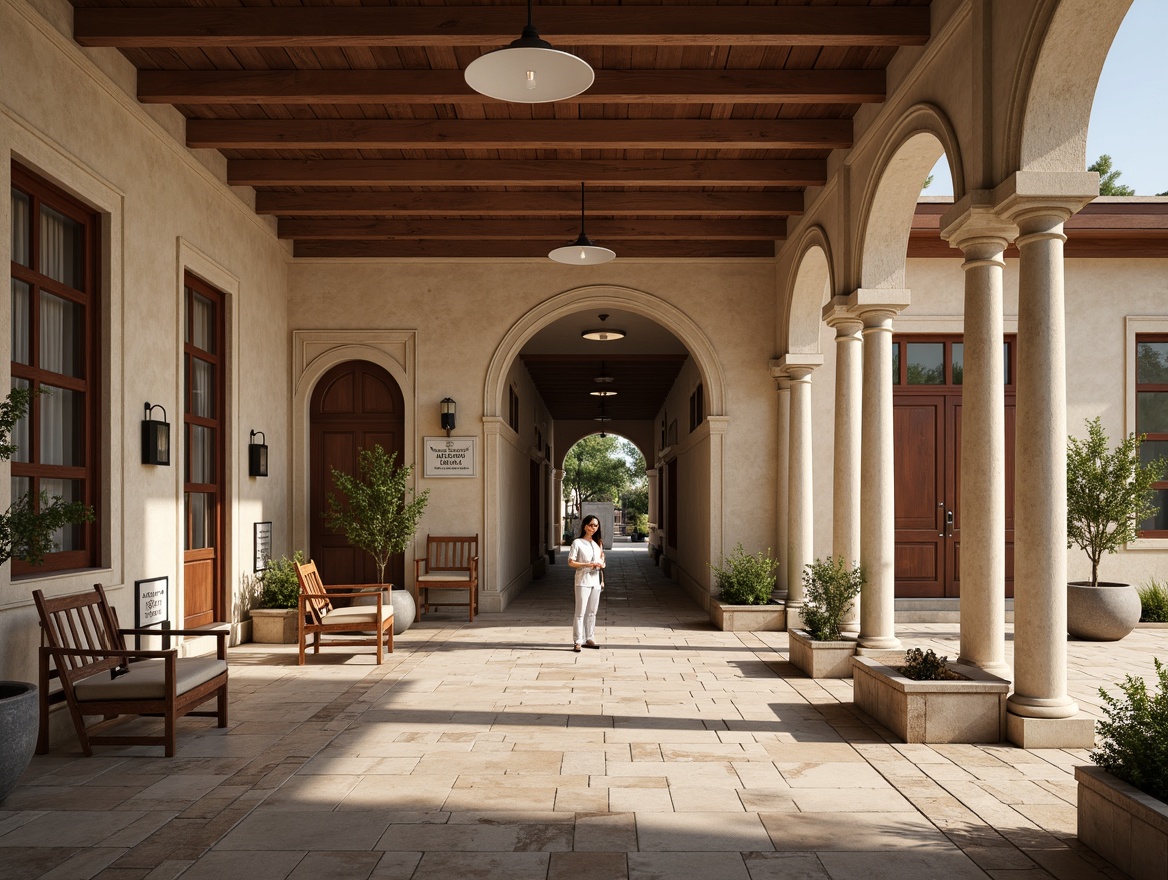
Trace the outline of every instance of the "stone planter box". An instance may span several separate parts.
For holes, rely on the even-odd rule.
[[[948,666],[965,679],[942,681],[914,681],[903,676],[895,669],[871,658],[856,655],[852,660],[854,704],[906,742],[941,743],[990,743],[1002,741],[1005,736],[1006,700],[1011,683],[978,668],[950,662]]]
[[[1081,842],[1135,880],[1165,880],[1168,876],[1168,805],[1142,792],[1098,767],[1091,765],[1075,767],[1075,777],[1078,784],[1078,806],[1077,833]]]
[[[710,610],[711,620],[716,627],[723,631],[751,632],[772,631],[784,631],[786,627],[786,614],[785,607],[777,604],[759,605],[731,605],[711,598]]]
[[[852,678],[851,658],[855,654],[856,640],[830,641],[813,641],[805,630],[793,629],[788,631],[790,644],[789,653],[791,663],[813,679],[832,678]]]
[[[252,623],[252,640],[257,643],[274,644],[298,644],[298,609],[254,609],[250,612]]]

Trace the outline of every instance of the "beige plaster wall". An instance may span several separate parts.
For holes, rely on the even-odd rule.
[[[252,522],[272,520],[277,553],[288,544],[287,499],[288,352],[285,300],[287,248],[276,240],[271,225],[259,218],[174,136],[183,129],[173,110],[145,112],[127,91],[134,85],[133,69],[116,51],[82,51],[59,31],[69,19],[68,4],[39,0],[56,24],[50,23],[22,0],[0,3],[0,177],[6,191],[12,161],[17,161],[81,198],[103,214],[102,345],[101,485],[102,565],[95,571],[11,580],[10,567],[0,568],[0,677],[32,678],[37,637],[31,592],[35,587],[53,595],[80,591],[99,581],[105,584],[123,622],[133,622],[133,580],[166,575],[171,583],[172,619],[179,620],[182,595],[181,303],[183,270],[189,268],[228,294],[226,473],[227,582],[232,592],[229,611],[242,614],[241,586],[253,570]],[[151,467],[140,465],[139,426],[145,401],[164,405],[172,425],[173,466]],[[270,478],[253,480],[245,475],[248,431],[265,431],[270,449]],[[8,198],[3,199],[0,240],[9,241]],[[0,309],[0,338],[8,346],[10,312]],[[0,504],[8,505],[9,480],[0,478]],[[0,358],[0,372],[8,374],[8,354]]]

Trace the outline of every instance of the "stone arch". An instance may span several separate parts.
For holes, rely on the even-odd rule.
[[[603,429],[603,433],[619,437],[632,443],[644,456],[647,468],[652,468],[654,455],[653,432],[652,427],[647,431],[634,428],[627,423],[619,422],[611,423]],[[578,442],[586,437],[602,433],[601,429],[589,425],[585,427],[578,423],[557,424],[555,468],[562,470],[569,450]]]
[[[1034,13],[1021,56],[1024,65],[1015,80],[1007,125],[1007,174],[1017,170],[1048,172],[1081,172],[1085,170],[1087,133],[1098,79],[1115,36],[1133,0],[1099,4],[1096,0],[1047,0]]]
[[[858,261],[853,275],[863,289],[903,289],[906,254],[912,219],[924,180],[942,154],[947,156],[952,175],[954,200],[959,201],[965,194],[964,168],[956,132],[943,112],[931,104],[918,104],[908,110],[891,130],[863,194],[859,228],[861,245],[854,258]]]
[[[826,298],[835,292],[832,252],[827,234],[820,225],[815,225],[804,233],[796,249],[798,256],[788,286],[789,290],[785,349],[785,353],[818,354],[821,310]]]

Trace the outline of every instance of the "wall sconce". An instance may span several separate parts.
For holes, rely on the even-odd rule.
[[[153,405],[148,402],[144,404],[145,417],[141,424],[142,452],[142,464],[170,466],[170,425],[166,420],[166,411],[162,405]],[[163,417],[161,421],[152,419],[152,410],[156,408],[161,409]]]
[[[266,443],[266,437],[263,432],[251,430],[248,450],[249,472],[249,477],[268,477],[268,447]],[[261,438],[261,443],[254,442],[257,436]]]
[[[450,436],[450,432],[456,427],[456,402],[452,399],[446,396],[441,402],[441,428],[445,430],[448,437]]]

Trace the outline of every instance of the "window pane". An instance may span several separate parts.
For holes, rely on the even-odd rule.
[[[952,383],[955,385],[963,385],[963,343],[953,343],[951,347],[952,367]]]
[[[12,360],[17,363],[24,364],[30,364],[29,315],[29,305],[31,292],[30,285],[13,277],[11,281],[12,295]]]
[[[1168,342],[1137,342],[1137,384],[1168,384]]]
[[[944,384],[944,343],[914,343],[910,342],[906,344],[907,352],[907,382],[911,385],[927,385]]]
[[[1012,379],[1010,373],[1010,343],[1004,343],[1003,348],[1003,352],[1004,362],[1003,366],[1004,384],[1008,385],[1012,384]]]
[[[18,448],[11,458],[12,462],[30,462],[30,421],[27,415],[14,425],[11,435],[11,443]],[[11,384],[13,388],[29,388],[29,381],[14,377]]]
[[[1141,443],[1140,450],[1141,462],[1146,465],[1147,464],[1161,458],[1168,459],[1168,440],[1146,440]]]
[[[193,483],[214,483],[214,440],[215,432],[213,428],[194,425],[189,425],[189,447],[187,451],[187,481]]]
[[[79,290],[83,289],[82,277],[83,255],[83,228],[81,224],[47,207],[41,207],[40,271],[54,280]]]
[[[187,342],[193,344],[196,348],[211,353],[215,353],[214,322],[214,305],[210,300],[187,287],[187,294],[192,304],[188,318],[189,322],[187,329]]]
[[[84,312],[82,307],[70,301],[42,291],[40,298],[40,365],[43,369],[72,377],[83,377],[82,341],[84,324]]]
[[[900,382],[900,346],[897,342],[892,345],[892,383],[897,386]]]
[[[40,421],[40,463],[52,465],[84,466],[83,454],[84,394],[67,389],[44,385],[45,393],[39,397]]]
[[[67,502],[84,501],[83,486],[82,481],[72,480],[62,480],[42,478],[40,482],[42,494],[48,496],[50,500],[58,497]],[[54,533],[52,540],[60,551],[67,551],[84,549],[82,524],[67,524]]]
[[[1152,492],[1151,502],[1157,508],[1157,512],[1151,517],[1142,522],[1141,531],[1168,531],[1168,490],[1159,489]]]
[[[28,493],[30,488],[30,478],[24,477],[13,477],[11,480],[11,498],[13,503]]]
[[[190,550],[200,549],[214,546],[214,531],[213,527],[214,495],[210,493],[186,493],[187,543],[185,549]]]
[[[191,386],[189,414],[199,417],[215,418],[214,383],[214,365],[207,362],[192,358],[190,377]]]
[[[1137,397],[1137,414],[1136,431],[1142,434],[1146,433],[1151,434],[1168,433],[1168,392],[1138,392]]]
[[[30,207],[30,198],[25,194],[14,189],[12,191],[12,227],[11,260],[21,265],[31,268],[29,251],[30,247],[30,229],[29,225]]]

